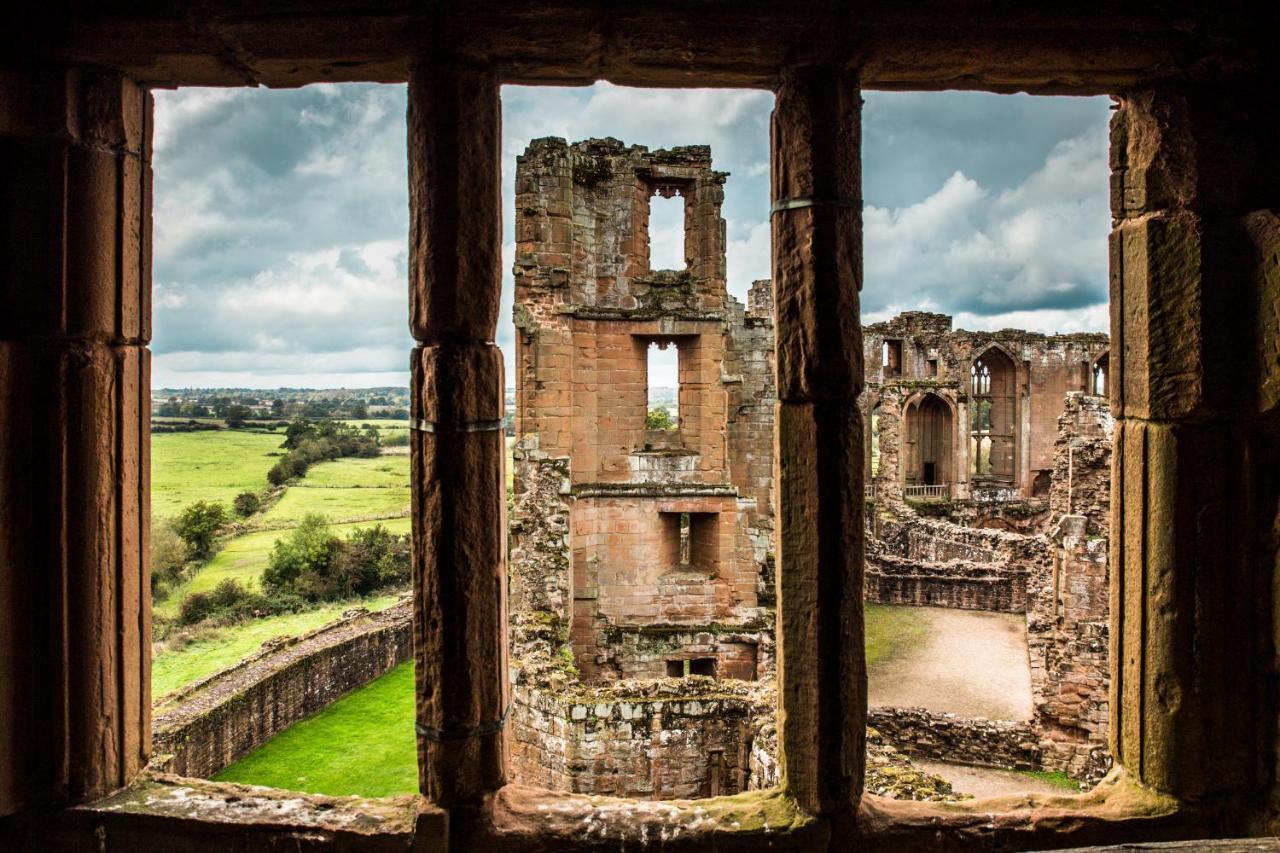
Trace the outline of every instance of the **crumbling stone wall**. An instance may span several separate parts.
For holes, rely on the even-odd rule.
[[[1042,496],[1049,486],[1053,466],[1054,438],[1064,395],[1070,391],[1086,392],[1092,385],[1092,364],[1109,349],[1108,336],[1097,333],[1049,335],[1013,329],[990,332],[953,331],[950,316],[925,312],[904,312],[887,321],[862,328],[866,386],[865,399],[880,404],[880,467],[875,481],[878,492],[897,493],[902,485],[920,482],[919,466],[911,459],[911,430],[901,420],[908,415],[907,401],[925,394],[935,394],[950,406],[953,435],[947,481],[951,498],[1009,499]],[[982,477],[971,473],[972,455],[969,438],[971,422],[970,369],[975,360],[994,347],[1014,365],[1013,453],[1015,458],[1010,478]],[[885,364],[884,349],[887,342],[894,349],[893,364]],[[892,454],[889,467],[885,465],[886,449]]]
[[[1041,756],[1032,724],[1021,721],[1004,721],[961,717],[954,714],[932,712],[922,708],[873,708],[868,710],[868,724],[890,742],[912,755],[929,759],[1015,770],[1032,770],[1041,768]]]
[[[319,711],[347,693],[379,677],[412,656],[411,611],[407,602],[377,613],[358,610],[305,635],[278,643],[269,641],[257,654],[160,700],[153,722],[153,742],[156,755],[169,754],[161,769],[180,775],[208,778],[249,753],[286,728]]]
[[[1109,531],[1111,454],[1114,425],[1106,399],[1074,392],[1067,395],[1055,444],[1055,474],[1050,498],[1055,521],[1049,535],[1054,544],[1050,594],[1040,596],[1028,617],[1035,715],[1046,766],[1075,776],[1098,777],[1110,766],[1105,749],[1108,738],[1109,690]]]

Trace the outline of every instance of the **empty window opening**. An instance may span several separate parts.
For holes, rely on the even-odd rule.
[[[896,377],[902,375],[902,340],[885,340],[882,346],[882,358],[883,374],[885,378]]]
[[[153,319],[157,347],[152,370],[150,553],[153,706],[165,702],[173,714],[155,715],[152,736],[173,755],[171,769],[178,774],[315,792],[379,795],[384,777],[406,780],[396,794],[416,792],[416,753],[410,740],[376,762],[350,761],[412,723],[403,715],[372,719],[358,711],[370,703],[412,708],[413,664],[350,649],[336,663],[344,678],[319,680],[294,696],[281,691],[270,712],[230,700],[242,693],[243,660],[252,653],[262,686],[287,682],[297,637],[314,632],[323,647],[335,634],[368,627],[342,615],[363,606],[407,627],[410,616],[395,600],[410,589],[409,373],[404,368],[408,306],[403,266],[409,224],[405,150],[405,86],[350,84],[282,90],[185,89],[155,92]],[[197,707],[226,720],[230,738],[186,724]],[[183,224],[193,218],[219,225],[225,239],[191,242]],[[255,214],[267,209],[279,227],[263,229]],[[349,134],[353,114],[360,116],[359,146]],[[349,735],[339,742],[322,734],[340,728]],[[259,648],[268,636],[288,641]]]
[[[1105,353],[1095,361],[1092,369],[1091,386],[1091,393],[1096,396],[1106,396],[1108,392],[1107,388],[1108,384],[1109,353]]]
[[[666,665],[667,677],[680,678],[696,675],[715,678],[717,674],[717,659],[713,657],[702,657],[667,660]]]
[[[685,270],[687,266],[685,246],[685,229],[686,205],[683,188],[672,185],[658,185],[649,199],[648,241],[649,249],[649,267],[651,271],[664,270]]]
[[[881,435],[881,408],[878,403],[872,410],[870,416],[868,464],[869,476],[874,479],[879,476],[881,453],[880,441]]]
[[[952,419],[950,407],[937,394],[929,393],[907,407],[905,427],[907,436],[906,481],[909,485],[930,486],[944,486],[950,481],[950,457]],[[945,497],[940,493],[928,492],[921,496],[936,498]]]
[[[927,362],[927,372],[929,377],[938,377],[938,360],[935,358],[930,358]]]
[[[715,572],[719,559],[718,535],[718,513],[700,512],[664,512],[660,514],[663,541],[659,556],[663,563],[672,568]]]
[[[676,430],[679,426],[679,401],[680,395],[679,364],[679,345],[672,340],[652,341],[647,347],[646,376],[647,383],[646,430]]]
[[[695,658],[688,661],[689,669],[688,675],[697,675],[716,678],[717,670],[717,660],[713,657],[704,657],[702,658]]]

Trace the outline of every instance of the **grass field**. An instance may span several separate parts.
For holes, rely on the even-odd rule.
[[[306,514],[317,513],[334,522],[357,519],[378,518],[407,515],[410,507],[410,491],[408,487],[364,488],[310,487],[300,483],[290,487],[279,501],[260,518],[263,523],[269,525],[297,525]]]
[[[413,662],[399,665],[384,676],[338,700],[323,711],[292,726],[214,777],[216,781],[232,781],[328,795],[357,795],[377,797],[417,792],[416,742],[414,728]]]
[[[361,605],[372,611],[382,610],[396,602],[399,596],[385,595],[358,601],[336,602],[311,611],[268,617],[222,628],[213,628],[201,633],[200,638],[178,649],[169,649],[163,643],[157,644],[152,669],[152,696],[156,698],[232,665],[257,650],[264,641],[279,636],[296,636],[315,629],[338,618],[345,611]]]
[[[270,553],[277,539],[290,533],[292,527],[246,534],[233,539],[190,581],[174,589],[166,599],[154,603],[153,610],[156,614],[169,617],[175,616],[184,597],[196,592],[208,592],[224,579],[234,579],[251,589],[257,589],[262,572],[266,567]],[[330,525],[332,535],[346,538],[353,530],[371,527],[380,524],[389,531],[400,534],[408,533],[410,529],[410,518],[403,518]]]
[[[266,474],[278,458],[267,454],[278,452],[283,438],[279,435],[227,430],[186,433],[160,433],[152,436],[152,513],[154,517],[173,517],[185,506],[197,500],[217,500],[229,505],[239,492],[259,490],[267,486]]]
[[[408,455],[389,455],[372,458],[362,458],[348,457],[318,464],[310,469],[304,479],[298,481],[297,486],[311,488],[344,487],[375,487],[379,488],[394,487],[408,488],[410,483],[409,460]]]

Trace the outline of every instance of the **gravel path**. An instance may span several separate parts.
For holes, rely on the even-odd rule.
[[[927,607],[908,607],[928,624],[922,640],[910,647],[900,648],[869,670],[870,705],[874,707],[918,707],[965,716],[1007,720],[1028,720],[1033,714],[1025,618],[1021,615]]]

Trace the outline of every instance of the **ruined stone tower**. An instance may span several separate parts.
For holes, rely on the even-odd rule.
[[[524,447],[569,460],[573,653],[584,679],[663,676],[687,659],[696,659],[703,672],[754,681],[762,664],[757,643],[721,637],[689,643],[673,642],[656,627],[698,632],[760,621],[762,571],[769,548],[772,404],[771,323],[767,316],[751,315],[725,291],[725,224],[720,213],[726,174],[712,170],[709,147],[692,146],[654,152],[608,139],[575,143],[544,139],[533,141],[517,165],[515,296],[517,433]],[[673,429],[646,429],[647,352],[655,344],[678,350],[678,425]],[[684,269],[651,269],[648,209],[655,194],[684,199]]]
[[[515,291],[517,443],[510,593],[518,665],[516,730],[546,728],[546,702],[524,700],[519,684],[544,692],[555,685],[555,673],[538,668],[544,655],[581,688],[610,684],[614,696],[641,695],[662,679],[670,696],[688,699],[725,692],[725,682],[754,683],[772,670],[772,520],[773,338],[768,282],[753,287],[750,310],[726,293],[725,225],[720,213],[726,173],[714,171],[706,145],[653,151],[607,138],[569,144],[559,139],[534,140],[517,162]],[[675,703],[683,719],[625,720],[626,737],[604,788],[600,772],[554,775],[563,754],[568,767],[583,741],[573,731],[587,710],[553,711],[562,741],[530,733],[531,758],[518,745],[516,764],[547,783],[576,789],[687,796],[744,788],[749,703]],[[651,268],[650,203],[655,195],[684,200],[684,267],[672,271]],[[649,350],[674,347],[678,360],[677,418],[673,428],[652,429],[648,422]],[[633,746],[650,758],[642,769],[629,758]],[[670,757],[659,756],[656,733],[663,730]],[[692,753],[675,747],[687,732]],[[681,773],[662,779],[667,761]]]

